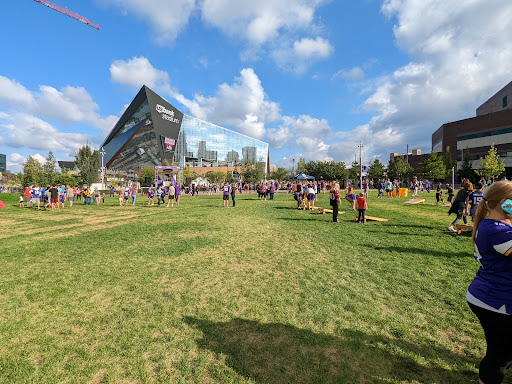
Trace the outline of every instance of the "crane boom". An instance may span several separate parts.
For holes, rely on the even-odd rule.
[[[52,9],[64,14],[81,22],[89,26],[98,30],[100,30],[100,29],[99,25],[94,23],[75,12],[69,10],[65,8],[59,6],[47,0],[33,0]]]

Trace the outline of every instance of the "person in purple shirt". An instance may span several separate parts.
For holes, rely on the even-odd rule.
[[[230,187],[228,183],[226,181],[222,187],[223,197],[223,207],[229,207],[229,203]]]
[[[470,211],[470,215],[473,221],[476,214],[476,211],[479,204],[485,199],[485,195],[483,191],[482,192],[483,187],[483,183],[477,182],[475,186],[477,190],[470,193],[469,198]]]
[[[478,206],[475,218],[473,231],[474,257],[481,265],[477,272],[476,276],[469,286],[466,294],[466,298],[471,309],[479,320],[484,331],[487,344],[486,354],[479,366],[479,373],[480,383],[487,384],[497,384],[502,383],[505,369],[512,363],[512,227],[511,223],[512,215],[512,182],[499,180],[486,189],[485,199]]]
[[[153,206],[154,204],[155,193],[155,189],[153,185],[151,185],[151,186],[148,190],[148,207],[149,205]]]
[[[180,201],[181,193],[181,186],[178,184],[176,184],[175,191],[175,199],[176,205],[179,205]]]
[[[272,183],[270,187],[270,200],[273,200],[274,198],[274,194],[276,190],[276,188],[275,183]]]
[[[128,202],[130,194],[130,188],[126,184],[124,191],[124,195],[125,203],[127,204],[125,204],[127,207],[128,203]]]
[[[267,190],[267,186],[266,184],[262,184],[260,188],[260,192],[265,201],[266,201]]]
[[[37,204],[37,209],[40,209],[40,193],[41,195],[40,187],[36,186],[34,186],[31,191],[32,193],[32,203],[33,205]]]

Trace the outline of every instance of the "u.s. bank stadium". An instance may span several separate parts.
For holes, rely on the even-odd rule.
[[[190,167],[203,174],[214,170],[231,171],[248,160],[252,163],[260,162],[265,164],[264,168],[268,173],[269,161],[269,144],[185,114],[144,85],[104,141],[102,145],[104,152],[104,165],[111,171],[134,171],[150,166],[162,166],[166,158],[183,167]]]

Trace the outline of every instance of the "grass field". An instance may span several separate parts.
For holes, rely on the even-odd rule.
[[[172,208],[148,207],[146,198],[139,197],[137,206],[119,207],[115,197],[98,207],[78,205],[56,213],[17,208],[17,196],[1,195],[8,206],[0,212],[0,383],[440,383],[477,383],[477,366],[485,351],[483,332],[465,301],[465,291],[479,267],[473,257],[469,232],[458,236],[445,230],[454,216],[447,217],[448,208],[435,206],[435,195],[424,193],[425,205],[404,206],[405,199],[378,199],[370,195],[368,215],[388,218],[390,222],[357,224],[345,201],[339,223],[331,223],[331,216],[296,210],[292,195],[278,194],[275,201],[258,201],[256,195],[238,195],[236,208],[223,209],[220,196],[183,197],[181,206]],[[328,208],[328,195],[320,195],[317,205]]]

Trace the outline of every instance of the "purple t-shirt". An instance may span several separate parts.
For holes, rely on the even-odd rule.
[[[222,189],[223,191],[223,195],[229,195],[230,190],[230,186],[228,185],[223,185]]]
[[[175,194],[176,196],[181,195],[181,187],[178,185],[176,185],[175,190]]]
[[[503,313],[512,314],[512,255],[512,226],[500,221],[488,219],[484,219],[479,223],[477,232],[475,238],[475,250],[474,255],[476,260],[480,262],[481,266],[477,273],[475,278],[468,288],[468,293],[481,302],[495,310]],[[468,297],[468,300],[477,306],[478,304]]]
[[[472,192],[469,196],[470,212],[470,216],[474,217],[476,214],[476,210],[479,204],[485,197],[485,195],[483,191],[477,191],[479,190]]]
[[[40,189],[38,188],[33,188],[32,191],[32,197],[35,198],[39,198],[40,196]]]

